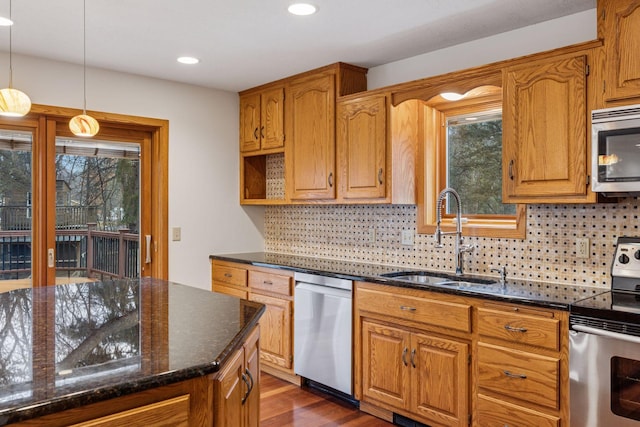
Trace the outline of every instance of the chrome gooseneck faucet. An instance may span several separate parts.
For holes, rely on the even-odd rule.
[[[452,188],[446,188],[440,192],[437,201],[437,217],[436,230],[434,236],[436,243],[436,248],[442,248],[441,237],[442,235],[451,234],[455,234],[455,246],[456,268],[455,275],[463,275],[463,253],[473,250],[475,246],[471,244],[467,245],[463,245],[462,228],[462,209],[460,197],[456,190]],[[441,231],[442,209],[442,203],[447,194],[452,195],[456,203],[456,232],[445,232]]]

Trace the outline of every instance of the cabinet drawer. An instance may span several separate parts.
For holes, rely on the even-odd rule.
[[[478,384],[480,389],[494,392],[509,397],[555,409],[559,409],[559,359],[542,356],[530,353],[478,342]]]
[[[107,416],[72,425],[71,427],[105,427],[121,425],[141,426],[145,425],[149,426],[154,425],[165,425],[189,427],[190,400],[190,396],[187,394],[147,405]]]
[[[252,290],[262,290],[289,296],[292,296],[292,279],[288,276],[262,272],[258,271],[249,271],[249,285]]]
[[[553,318],[551,312],[544,312],[550,316],[547,317],[521,313],[514,311],[507,311],[484,308],[478,308],[478,328],[480,335],[496,338],[512,343],[531,345],[557,351],[560,351],[560,320]]]
[[[469,305],[393,293],[389,292],[366,289],[359,289],[357,293],[357,304],[359,309],[427,324],[465,332],[471,332],[471,306]]]
[[[545,414],[515,405],[483,395],[479,395],[477,402],[477,423],[478,427],[514,426],[523,427],[560,427],[560,422],[559,418]]]
[[[240,289],[236,287],[227,286],[218,283],[214,283],[211,289],[215,292],[225,294],[244,299],[247,299],[248,295],[248,291]]]
[[[247,286],[247,270],[242,268],[238,268],[225,265],[213,264],[212,267],[212,278],[214,282],[220,282],[225,283],[230,285],[241,286]]]

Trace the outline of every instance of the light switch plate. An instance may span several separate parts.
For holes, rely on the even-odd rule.
[[[181,239],[181,228],[179,227],[173,227],[172,230],[172,241],[180,241]]]

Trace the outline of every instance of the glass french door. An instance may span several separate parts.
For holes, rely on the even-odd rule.
[[[82,282],[118,278],[136,278],[140,276],[140,162],[141,145],[133,142],[118,142],[95,139],[56,137],[55,175],[56,179],[55,228],[55,253],[56,283]]]
[[[32,170],[33,162],[32,157],[33,135],[32,131],[25,129],[0,129],[0,291],[4,291],[31,286],[32,266],[32,219],[33,215],[32,202],[33,186],[32,181]]]
[[[20,119],[0,119],[0,292],[25,287],[148,276],[163,278],[167,277],[166,226],[166,121],[143,119],[141,125],[133,123],[137,118],[115,115],[115,123],[102,121],[99,136],[92,138],[77,138],[68,130],[68,118],[31,115]]]

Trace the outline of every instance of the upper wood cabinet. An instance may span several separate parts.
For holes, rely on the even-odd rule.
[[[640,98],[640,55],[640,30],[640,0],[598,0],[598,32],[600,37],[604,39],[605,60],[604,65],[604,93],[605,101],[613,101],[631,98]]]
[[[377,199],[386,197],[385,184],[387,179],[386,160],[387,134],[387,104],[385,95],[379,95],[364,98],[344,101],[338,103],[337,111],[338,123],[338,154],[337,158],[341,196],[345,199]]]
[[[415,203],[415,176],[416,150],[419,132],[418,106],[416,101],[409,101],[392,108],[387,94],[374,94],[365,96],[351,97],[339,100],[337,104],[337,146],[338,200],[345,203],[384,203],[411,204]]]
[[[276,204],[307,203],[311,201],[335,202],[337,181],[336,172],[336,101],[338,97],[366,90],[366,69],[342,63],[337,63],[240,92],[240,204]]]
[[[335,74],[326,73],[319,75],[293,82],[289,87],[287,124],[287,132],[291,137],[286,156],[286,177],[291,199],[304,200],[335,199],[336,193],[335,158]]]
[[[366,90],[366,69],[339,63],[304,74],[290,80],[287,88],[285,121],[288,138],[285,154],[285,176],[288,197],[292,202],[325,201],[336,200],[336,190],[338,183],[336,175],[336,101],[338,97]]]
[[[582,198],[586,201],[588,196],[587,127],[587,84],[586,79],[587,59],[584,55],[545,59],[504,69],[503,106],[503,203],[540,202],[558,202],[573,198]]]
[[[240,151],[245,152],[283,148],[285,140],[284,131],[284,87],[276,87],[253,93],[245,93],[240,95]]]

